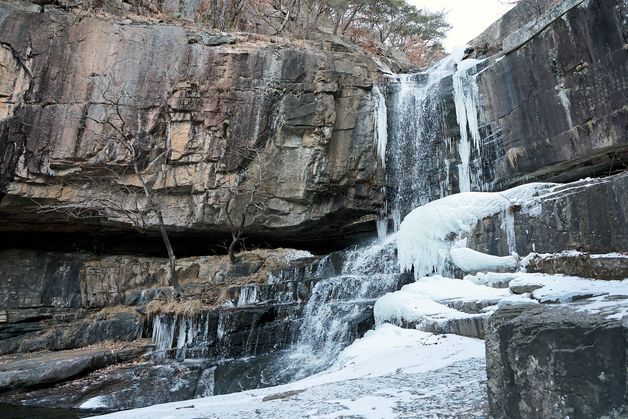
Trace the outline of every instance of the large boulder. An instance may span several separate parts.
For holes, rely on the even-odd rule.
[[[578,311],[568,306],[528,306],[504,307],[491,316],[486,339],[489,409],[491,418],[526,419],[567,417],[575,419],[610,418],[620,418],[628,414],[628,391],[627,384],[628,362],[626,351],[628,344],[628,318],[620,319],[609,316]]]

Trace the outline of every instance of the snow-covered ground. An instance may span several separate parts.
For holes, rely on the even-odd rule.
[[[481,340],[452,335],[439,335],[401,328],[390,324],[384,324],[371,331],[341,352],[337,361],[329,370],[290,384],[257,390],[153,406],[104,416],[110,418],[241,418],[246,417],[275,418],[360,416],[368,418],[410,417],[454,417],[485,417],[485,395],[484,344]]]

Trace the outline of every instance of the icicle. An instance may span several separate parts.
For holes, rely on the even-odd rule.
[[[385,98],[377,84],[375,84],[372,91],[375,97],[375,141],[377,154],[382,168],[386,168],[386,152],[388,136],[387,109]]]
[[[156,351],[164,351],[172,348],[174,341],[176,321],[176,317],[168,315],[158,315],[154,318],[153,325],[152,341],[155,346]]]
[[[453,75],[454,100],[456,111],[457,120],[460,130],[460,136],[459,153],[461,162],[458,167],[459,173],[459,184],[460,192],[467,192],[471,191],[471,172],[470,168],[471,152],[471,139],[477,151],[480,152],[480,147],[481,139],[479,131],[478,112],[478,90],[475,81],[475,76],[469,76],[468,71],[483,61],[479,60],[469,59],[459,62],[457,71]]]
[[[257,303],[258,295],[258,289],[257,285],[251,285],[249,286],[245,286],[240,288],[240,293],[237,304],[236,303],[237,307],[240,307]]]

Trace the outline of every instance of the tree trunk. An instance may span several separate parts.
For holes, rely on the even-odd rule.
[[[176,260],[172,246],[165,228],[165,224],[161,210],[155,202],[150,191],[147,186],[142,175],[141,174],[133,155],[133,168],[136,175],[139,179],[150,208],[156,213],[158,220],[160,233],[168,254],[169,264],[169,275],[170,285],[173,286],[175,292],[175,296],[179,296],[182,294],[182,290],[176,276]]]
[[[237,263],[237,259],[235,255],[235,250],[238,243],[242,234],[241,230],[237,231],[233,231],[232,234],[232,240],[228,249],[229,258],[231,263],[233,264]]]
[[[170,285],[173,286],[175,292],[175,296],[179,296],[183,293],[176,274],[176,260],[173,249],[165,228],[164,224],[163,217],[159,209],[157,212],[159,223],[159,228],[161,236],[167,251],[169,263],[169,269]]]

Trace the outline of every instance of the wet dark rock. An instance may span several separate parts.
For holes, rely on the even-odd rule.
[[[217,345],[209,348],[210,353],[219,358],[241,357],[266,353],[284,348],[294,342],[301,321],[302,305],[270,305],[263,307],[250,307],[239,309],[228,309],[220,312],[219,326],[221,335],[218,339]]]
[[[62,327],[51,328],[41,333],[28,335],[19,340],[17,351],[22,352],[27,352],[43,350],[58,350],[78,348],[106,341],[133,341],[141,337],[144,326],[144,317],[138,313],[116,313],[109,319],[71,322]]]
[[[625,106],[626,102],[628,63],[625,47],[626,26],[624,20],[628,7],[623,0],[566,1],[573,6],[567,12],[542,25],[538,32],[531,32],[520,40],[521,45],[488,65],[477,77],[478,90],[481,98],[478,105],[481,140],[481,158],[477,163],[480,174],[478,188],[485,189],[482,185],[490,185],[490,189],[500,189],[535,180],[572,181],[588,176],[606,175],[625,168],[628,161],[628,137],[625,130],[628,110]]]
[[[131,306],[138,306],[147,304],[154,300],[168,300],[174,295],[172,287],[158,287],[156,288],[151,288],[140,290],[130,290],[125,292],[124,299],[124,305]]]
[[[525,255],[533,252],[544,253],[559,253],[567,249],[599,254],[625,251],[628,240],[628,206],[617,203],[628,202],[628,173],[569,184],[560,187],[548,198],[543,200],[532,209],[514,212],[514,246],[518,254]],[[500,214],[478,222],[469,235],[469,247],[482,252],[494,255],[509,255],[507,232],[502,227],[505,214]],[[592,270],[594,265],[588,265]]]
[[[0,257],[0,305],[0,309],[16,309],[21,308],[34,310],[40,308],[78,308],[81,304],[79,273],[82,266],[88,256],[80,253],[65,253],[37,252],[17,250],[0,250]]]
[[[116,352],[109,350],[87,350],[83,351],[56,352],[24,357],[16,357],[0,364],[0,392],[21,388],[35,387],[52,384],[66,380],[118,362],[120,358]],[[126,360],[138,356],[143,350],[125,352],[121,357]]]
[[[550,418],[567,417],[576,419],[609,418],[621,418],[628,414],[628,391],[627,384],[628,360],[625,349],[628,345],[628,324],[626,320],[610,319],[601,315],[574,311],[572,306],[536,306],[501,308],[490,319],[487,336],[487,363],[489,406],[490,415],[494,418]]]
[[[234,277],[250,276],[257,272],[262,267],[262,261],[252,261],[250,262],[239,262],[234,264],[230,266],[228,273],[229,276]]]
[[[402,321],[398,326],[409,329],[415,329],[427,332],[442,334],[454,334],[462,336],[480,339],[484,339],[485,335],[486,327],[488,320],[488,315],[479,315],[471,317],[452,318],[445,320],[434,320],[427,317],[417,321]]]
[[[570,252],[547,255],[537,255],[531,258],[526,266],[526,272],[537,272],[551,274],[562,274],[566,275],[607,280],[622,280],[628,278],[628,254],[615,253],[599,255],[593,255],[588,253]]]
[[[213,394],[213,368],[202,362],[178,362],[165,361],[161,362],[143,362],[114,365],[94,372],[82,378],[48,388],[8,393],[0,396],[1,401],[31,406],[51,406],[84,410],[99,413],[144,407],[151,405],[208,396]]]

